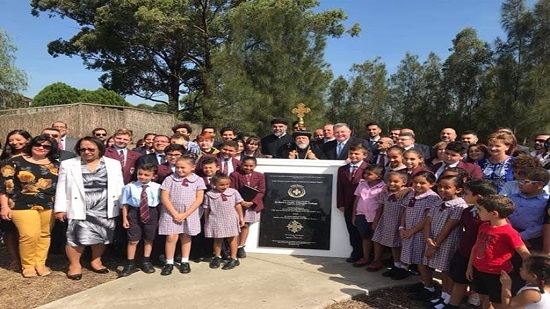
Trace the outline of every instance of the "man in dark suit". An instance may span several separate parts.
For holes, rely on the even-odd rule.
[[[382,129],[377,122],[370,122],[365,125],[366,128],[368,133],[368,139],[366,139],[369,145],[369,146],[368,150],[372,153],[378,149],[377,144],[381,137]]]
[[[344,160],[348,159],[348,153],[350,146],[360,144],[368,149],[369,147],[368,143],[363,139],[351,136],[352,131],[349,128],[346,123],[338,123],[334,125],[334,132],[335,140],[325,143],[322,148],[326,159],[333,160]],[[367,159],[369,156],[367,154]]]
[[[287,119],[281,118],[276,118],[271,121],[272,134],[266,136],[261,139],[262,152],[266,157],[273,158],[282,158],[282,151],[287,148],[290,143],[294,142],[293,138],[287,133],[288,123]]]
[[[41,134],[44,135],[48,136],[54,139],[59,145],[60,138],[61,138],[59,130],[58,130],[54,128],[44,128]],[[63,150],[59,150],[59,161],[61,161],[76,157],[76,155],[74,152],[70,151]]]
[[[457,140],[452,142],[448,143],[445,149],[445,156],[444,161],[437,164],[431,167],[431,171],[436,175],[436,178],[439,178],[440,176],[446,169],[455,167],[464,169],[467,173],[468,172],[473,179],[483,179],[482,169],[476,164],[468,163],[463,161],[463,157],[467,150],[468,149],[466,144]]]
[[[389,158],[388,158],[386,153],[388,149],[394,145],[394,144],[393,140],[389,137],[381,137],[377,142],[377,149],[372,152],[372,156],[369,162],[372,164],[376,164],[381,165],[385,167],[389,164]]]
[[[52,125],[51,127],[58,130],[60,134],[60,139],[58,143],[59,149],[74,152],[74,148],[76,144],[79,139],[77,138],[69,137],[67,136],[68,130],[68,126],[65,122],[59,121],[55,121]]]
[[[429,162],[431,158],[431,148],[427,145],[416,143],[414,132],[412,129],[405,128],[401,130],[398,139],[397,145],[402,147],[406,150],[415,149],[419,151],[423,154],[425,162]]]
[[[349,236],[350,243],[352,247],[352,251],[349,258],[345,261],[352,263],[355,263],[363,257],[362,244],[362,240],[357,228],[352,224],[353,210],[353,206],[355,198],[354,193],[360,180],[361,180],[365,169],[368,165],[364,160],[368,152],[367,148],[363,145],[359,144],[348,147],[348,153],[345,158],[349,157],[350,163],[340,167],[337,174],[337,208],[343,213]]]
[[[168,136],[164,135],[155,135],[153,142],[153,148],[154,152],[149,154],[143,155],[136,160],[135,167],[136,168],[145,163],[151,163],[155,165],[159,165],[167,162],[164,151],[166,147],[170,144],[170,140]],[[133,178],[135,181],[135,172]]]
[[[127,148],[128,144],[132,141],[133,133],[130,129],[122,128],[116,130],[114,136],[114,145],[111,147],[107,147],[105,152],[105,156],[119,161],[121,164],[124,184],[129,184],[132,180],[132,176],[134,172],[137,167],[135,164],[137,160],[141,157],[140,153]]]

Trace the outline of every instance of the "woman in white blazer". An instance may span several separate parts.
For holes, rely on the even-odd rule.
[[[85,137],[78,140],[76,149],[79,157],[66,160],[61,163],[57,185],[54,209],[56,219],[63,221],[68,220],[66,253],[70,262],[67,277],[72,280],[80,280],[82,276],[82,268],[80,259],[85,246],[91,246],[92,251],[91,264],[92,271],[99,273],[108,273],[109,271],[102,263],[101,259],[107,244],[112,243],[116,225],[116,218],[120,213],[120,208],[118,202],[119,197],[124,186],[120,161],[104,157],[105,145],[98,139],[94,137]]]

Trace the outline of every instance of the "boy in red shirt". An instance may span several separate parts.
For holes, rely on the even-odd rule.
[[[526,258],[530,254],[519,234],[506,219],[514,210],[514,204],[509,198],[498,195],[489,195],[479,200],[477,205],[478,213],[481,220],[486,222],[482,223],[479,230],[476,242],[471,253],[466,274],[467,279],[472,281],[472,287],[479,295],[482,304],[482,308],[488,308],[492,305],[496,309],[503,308],[501,301],[501,293],[500,272],[503,271],[510,273],[513,268],[511,261],[512,257],[516,251],[522,258]]]

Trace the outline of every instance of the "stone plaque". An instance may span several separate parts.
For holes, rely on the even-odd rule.
[[[264,197],[264,207],[261,217],[258,247],[298,248],[326,250],[330,250],[332,185],[332,175],[318,174],[270,173],[265,173],[266,181],[266,193]]]

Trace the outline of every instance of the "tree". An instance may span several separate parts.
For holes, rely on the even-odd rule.
[[[60,82],[56,82],[43,88],[40,92],[35,95],[32,105],[33,107],[57,105],[74,103],[78,102],[79,94],[80,96],[79,90],[64,83]]]
[[[132,106],[127,102],[126,102],[122,96],[111,90],[108,90],[104,88],[99,88],[93,91],[85,90],[79,90],[79,96],[76,102],[92,103],[104,105],[123,106]]]
[[[443,64],[444,85],[446,90],[449,95],[449,101],[444,112],[451,119],[457,119],[455,127],[460,130],[474,127],[474,114],[477,108],[480,107],[484,97],[483,88],[484,75],[486,71],[491,63],[491,51],[488,44],[478,38],[476,30],[472,28],[466,28],[457,34],[453,40],[452,52]]]
[[[236,61],[260,59],[252,56],[261,51],[277,53],[277,47],[285,43],[284,30],[289,33],[294,30],[277,23],[297,17],[301,24],[301,31],[309,30],[307,43],[315,46],[316,52],[321,54],[325,36],[342,34],[345,30],[340,21],[346,17],[340,9],[317,13],[311,11],[319,4],[317,0],[286,0],[282,1],[268,0],[251,1],[233,0],[135,0],[101,1],[57,0],[44,1],[32,0],[33,14],[37,15],[45,11],[51,16],[58,16],[76,21],[80,29],[72,38],[53,41],[48,46],[49,53],[55,56],[80,56],[87,68],[105,72],[100,79],[104,87],[125,95],[132,94],[155,102],[167,104],[170,112],[175,113],[179,110],[191,120],[213,121],[218,113],[225,114],[236,104],[244,108],[247,102],[242,100],[220,105],[217,101],[220,86],[229,91],[224,80],[214,73],[215,65],[224,66],[223,62],[214,64],[213,60],[219,52],[237,52],[236,44],[246,42]],[[258,85],[258,77],[247,81],[226,81],[235,86],[248,85],[249,89],[268,89],[263,85]],[[297,97],[287,101],[278,92],[273,95],[275,105],[284,102],[285,106],[278,105],[274,111],[287,110]],[[255,12],[265,17],[269,17],[267,12],[290,12],[268,19],[270,24],[249,13]],[[258,29],[265,34],[272,30],[277,30],[269,39],[278,39],[273,41],[262,41],[262,35],[253,36]],[[303,54],[285,61],[301,60],[304,64],[309,54]],[[307,92],[311,84],[298,85]],[[260,124],[265,124],[265,115],[258,117]],[[240,16],[252,19],[239,21],[235,16]],[[269,62],[262,65],[267,67],[279,64]],[[241,62],[241,67],[232,67],[242,71],[245,63]],[[271,67],[268,72],[275,73],[277,68]],[[169,100],[164,100],[158,95],[166,95]],[[249,29],[244,25],[254,26],[255,30]],[[352,27],[352,32],[356,32],[358,27]],[[302,43],[295,48],[304,48]],[[261,68],[258,63],[254,70]],[[180,101],[182,94],[186,99]],[[311,60],[318,62],[318,57]]]
[[[113,91],[102,88],[93,91],[87,90],[79,90],[66,84],[58,82],[45,87],[34,98],[32,105],[34,107],[68,104],[80,102],[85,103],[90,103],[106,105],[123,106],[132,106],[125,101],[122,97]]]
[[[295,118],[290,112],[297,103],[304,102],[312,111],[306,116],[307,128],[319,126],[325,121],[325,113],[324,96],[332,75],[323,57],[327,36],[339,37],[346,32],[340,21],[346,18],[341,10],[337,10],[314,13],[312,9],[317,5],[317,1],[296,0],[260,0],[243,3],[232,9],[227,19],[229,34],[226,42],[212,60],[212,84],[219,85],[213,89],[213,97],[203,100],[203,110],[208,110],[212,119],[219,124],[231,124],[239,129],[262,134],[267,132],[269,121],[273,116]],[[350,34],[356,35],[357,27]]]
[[[7,33],[0,28],[0,102],[5,106],[12,106],[17,102],[20,97],[20,93],[27,89],[27,78],[24,72],[19,69],[15,66],[15,58],[14,54],[17,49],[11,42],[11,39]]]

